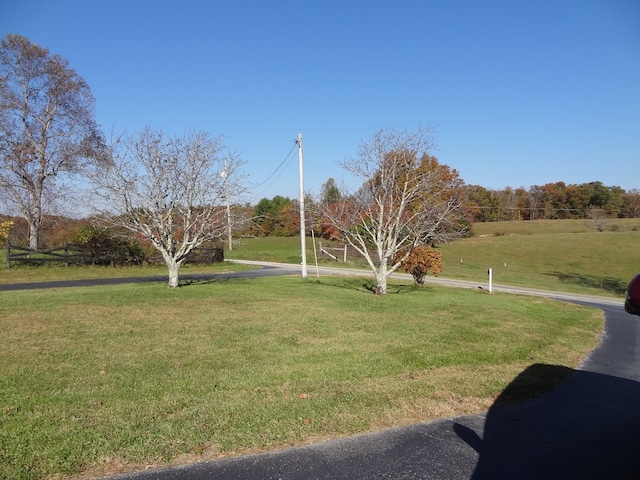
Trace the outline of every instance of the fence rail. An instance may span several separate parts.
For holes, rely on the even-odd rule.
[[[35,264],[40,264],[50,262],[64,263],[66,267],[70,264],[86,263],[86,256],[77,244],[66,244],[61,247],[56,247],[44,250],[35,250],[23,247],[12,245],[7,241],[6,250],[6,267],[10,268],[12,262]]]
[[[62,246],[43,250],[35,250],[20,246],[12,245],[7,240],[6,249],[6,268],[10,269],[12,263],[36,264],[53,263],[60,263],[66,266],[73,265],[82,265],[99,263],[108,264],[115,264],[113,257],[107,254],[98,255],[87,253],[80,244],[66,243]],[[193,249],[187,256],[185,263],[200,264],[210,264],[224,261],[224,252],[222,248],[206,247],[199,247]],[[163,264],[163,258],[159,256],[145,259],[148,264]]]

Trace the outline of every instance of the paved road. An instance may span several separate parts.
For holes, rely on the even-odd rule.
[[[559,389],[541,398],[518,407],[493,409],[482,414],[451,418],[275,452],[111,477],[115,480],[281,479],[414,479],[473,480],[518,479],[525,480],[608,479],[613,480],[640,479],[640,318],[624,313],[621,301],[551,293],[552,297],[601,307],[606,315],[605,329],[600,344]],[[549,365],[533,365],[521,373],[501,395],[507,395],[530,375],[553,375],[567,371],[564,367]],[[260,274],[298,274],[300,268],[269,265],[263,268]],[[210,276],[215,279],[242,275],[255,275],[256,271]],[[505,291],[541,295],[546,292],[529,292],[505,287]],[[462,283],[456,282],[456,286],[479,287]]]
[[[146,276],[144,277],[129,277],[54,281],[37,282],[6,284],[0,284],[0,291],[9,291],[80,287],[101,286],[134,283],[167,282],[168,276]],[[187,283],[193,281],[206,281],[223,280],[233,278],[253,278],[265,276],[284,275],[292,275],[299,274],[300,268],[294,265],[280,264],[264,264],[259,268],[252,270],[224,273],[181,275],[179,280],[183,283]]]

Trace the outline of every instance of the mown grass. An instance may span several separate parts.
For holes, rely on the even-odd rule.
[[[577,229],[584,221],[541,221],[534,224],[530,222],[504,222],[500,224],[488,224],[474,225],[475,237],[462,239],[438,247],[443,254],[444,271],[442,276],[486,282],[488,268],[492,268],[495,282],[551,290],[622,297],[628,283],[640,270],[640,231],[628,228],[620,231],[597,232],[592,230],[570,233],[565,230]],[[492,226],[495,232],[511,232],[503,235],[488,236]],[[515,230],[518,223],[522,230]]]
[[[227,257],[235,259],[290,263],[301,263],[301,244],[299,235],[294,237],[252,237],[239,240],[232,251],[226,253]],[[313,245],[311,239],[307,239],[307,255],[309,263],[313,261]]]
[[[472,226],[473,236],[438,246],[443,255],[444,270],[441,277],[476,281],[483,284],[488,280],[487,270],[492,267],[494,282],[503,284],[577,293],[622,297],[628,283],[640,270],[640,219],[608,219],[605,224],[605,232],[597,232],[588,220],[549,220],[479,223]],[[300,238],[248,238],[229,254],[230,258],[294,262],[300,262]],[[307,257],[309,264],[314,261],[313,243],[308,238],[307,247]],[[350,257],[349,266],[368,268],[360,259]],[[322,264],[344,265],[336,262],[329,262],[325,256]]]
[[[442,277],[470,280],[483,284],[487,282],[487,270],[492,268],[495,283],[577,293],[622,297],[628,283],[640,270],[640,219],[607,219],[604,225],[604,232],[596,232],[590,220],[546,220],[479,223],[472,226],[473,236],[438,246],[443,255],[444,270]],[[9,270],[4,267],[4,250],[0,250],[0,283],[13,283],[62,279],[145,276],[166,276],[166,268],[161,266],[120,268],[103,267],[17,266]],[[297,264],[301,261],[299,237],[269,237],[265,238],[245,238],[237,241],[232,251],[225,251],[225,258],[280,262]],[[182,274],[210,273],[244,268],[228,264],[209,266],[186,265],[181,269]],[[364,261],[352,251],[346,266],[369,269]],[[310,266],[315,262],[313,241],[307,238],[307,260]],[[318,263],[326,265],[345,266],[324,256]],[[316,239],[316,253],[320,242],[326,246],[339,246],[336,242]]]
[[[542,219],[544,220],[522,221],[509,221],[476,223],[472,225],[472,230],[475,236],[497,236],[514,234],[519,235],[554,234],[579,233],[598,233],[592,220],[586,219],[574,219],[552,220]],[[619,232],[640,231],[640,218],[626,218],[622,219],[614,218],[600,220],[603,231],[608,232]]]
[[[468,290],[393,284],[386,299],[373,296],[366,279],[326,277],[318,281],[289,277],[195,283],[177,290],[160,283],[22,292],[1,292],[0,391],[0,478],[86,477],[128,471],[146,466],[213,458],[304,443],[441,417],[485,410],[517,374],[533,363],[573,367],[596,345],[603,318],[600,311],[546,300]]]
[[[0,249],[0,284],[41,282],[61,280],[80,279],[109,278],[153,277],[168,278],[167,267],[163,265],[150,265],[118,267],[87,265],[69,266],[67,267],[60,263],[48,263],[36,265],[15,264],[8,270],[5,265],[6,251]],[[181,266],[180,275],[193,275],[243,270],[249,268],[244,266],[230,263],[215,263],[210,265],[200,264],[188,264]]]

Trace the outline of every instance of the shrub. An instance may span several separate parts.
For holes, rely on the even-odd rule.
[[[113,230],[107,227],[92,225],[86,225],[81,227],[76,235],[76,241],[84,255],[86,255],[88,263],[92,263],[98,265],[139,265],[143,263],[146,257],[144,250],[140,244],[136,240],[123,237],[116,235]]]
[[[443,271],[442,258],[442,253],[435,250],[425,245],[421,245],[413,249],[411,253],[408,257],[402,264],[400,269],[413,275],[414,280],[417,285],[423,285],[427,272],[430,271],[437,276]]]
[[[4,243],[7,239],[9,235],[10,229],[14,226],[14,222],[9,220],[10,221],[4,221],[0,222],[0,245],[3,245]]]

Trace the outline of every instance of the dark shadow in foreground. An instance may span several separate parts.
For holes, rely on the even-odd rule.
[[[505,389],[488,412],[481,432],[455,422],[453,427],[458,436],[479,453],[479,459],[472,476],[472,480],[519,479],[640,479],[640,382],[598,373],[570,370],[565,367],[537,364],[526,369]],[[570,375],[569,379],[558,389],[547,395],[520,406],[507,407],[530,394],[533,379],[555,379],[565,378]]]

